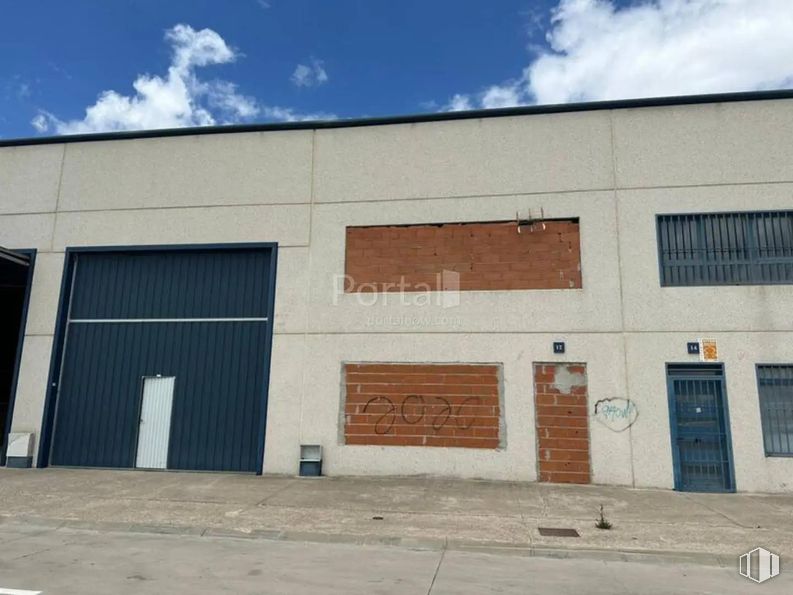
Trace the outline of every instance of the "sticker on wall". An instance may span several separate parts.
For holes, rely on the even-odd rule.
[[[634,424],[638,417],[638,409],[635,403],[629,399],[619,398],[608,398],[597,401],[594,406],[594,418],[614,432],[621,432],[626,430]]]
[[[700,361],[711,362],[718,361],[718,352],[716,340],[712,339],[699,339],[700,347]]]

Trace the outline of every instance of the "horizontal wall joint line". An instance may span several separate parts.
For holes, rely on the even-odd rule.
[[[68,321],[69,323],[82,324],[86,323],[97,324],[106,323],[104,324],[115,323],[175,323],[198,322],[266,322],[270,320],[266,317],[228,317],[226,318],[139,318],[117,319],[72,319]]]

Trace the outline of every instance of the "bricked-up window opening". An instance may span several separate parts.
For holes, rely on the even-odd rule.
[[[662,286],[685,286],[783,284],[793,284],[793,211],[764,211],[723,213],[658,215],[658,239]]]
[[[349,363],[344,365],[344,442],[348,445],[432,446],[495,449],[501,446],[500,365],[491,364],[415,364],[393,363]]]
[[[534,368],[534,380],[539,481],[545,482],[585,484],[590,482],[590,452],[586,366],[582,364],[548,363],[535,363]]]
[[[459,273],[459,290],[501,290],[574,289],[582,287],[579,227],[578,219],[554,219],[534,222],[530,225],[521,225],[519,234],[517,222],[457,223],[389,226],[348,227],[346,231],[345,292],[363,292],[438,291],[444,289],[442,282],[445,273]]]
[[[758,365],[757,370],[762,426],[765,451],[767,456],[793,456],[793,365]]]

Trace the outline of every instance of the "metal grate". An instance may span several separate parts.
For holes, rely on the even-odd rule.
[[[757,284],[793,284],[793,211],[764,211],[757,212],[663,215],[658,216],[658,239],[662,286],[744,285]]]
[[[767,456],[793,456],[793,365],[759,365],[757,369],[758,385],[765,452]]]
[[[552,528],[538,527],[538,531],[541,536],[562,537],[578,537],[580,536],[576,529],[568,528]]]
[[[701,366],[697,375],[695,367],[669,365],[668,378],[671,403],[673,450],[676,472],[676,488],[685,491],[732,491],[731,456],[727,431],[727,421],[722,370],[711,366]]]

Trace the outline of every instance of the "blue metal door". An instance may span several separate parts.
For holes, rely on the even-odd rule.
[[[275,248],[267,245],[234,245],[226,246],[187,246],[78,250],[67,253],[67,281],[62,300],[63,330],[59,335],[54,382],[42,446],[51,464],[64,466],[130,468],[139,466],[208,471],[261,472],[265,432],[275,269]],[[145,378],[176,378],[160,411],[147,411]],[[144,429],[156,425],[155,437],[141,434],[141,418],[146,422]],[[154,457],[136,458],[151,448],[159,449]]]
[[[723,370],[721,365],[703,364],[699,365],[669,365],[667,369],[673,457],[675,473],[675,489],[682,491],[713,492],[734,492],[732,454]]]

